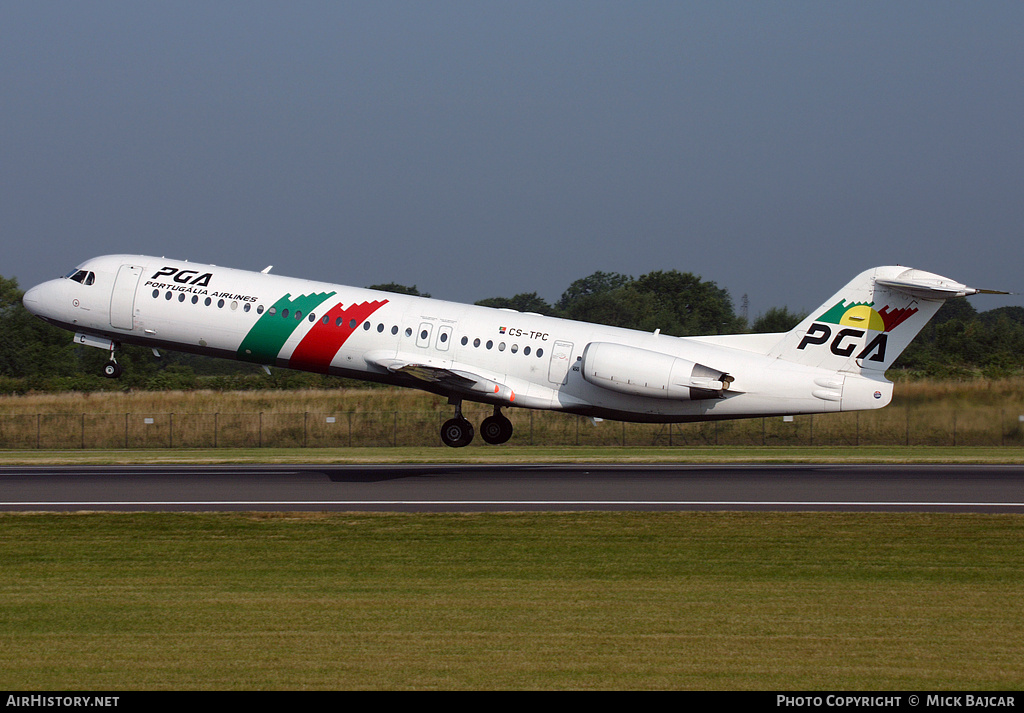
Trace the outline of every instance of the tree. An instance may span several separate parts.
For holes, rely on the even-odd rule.
[[[642,276],[633,283],[638,292],[652,296],[656,307],[654,314],[656,323],[643,324],[641,328],[649,330],[660,328],[663,333],[680,336],[737,333],[743,330],[743,321],[735,314],[731,298],[727,291],[711,281],[705,281],[693,273],[672,270],[652,272]]]
[[[554,308],[542,298],[538,296],[536,292],[530,293],[520,293],[511,298],[495,297],[477,301],[476,305],[495,308],[513,309],[520,312],[534,313],[551,316],[555,314]]]
[[[607,273],[598,271],[585,278],[574,281],[557,302],[554,308],[561,313],[571,311],[576,303],[590,296],[610,293],[632,282],[634,278],[618,273]]]
[[[26,310],[22,303],[23,291],[19,289],[17,279],[0,277],[0,375],[15,377],[38,377],[73,373],[76,369],[72,341],[67,333],[40,320]]]
[[[735,314],[729,292],[693,274],[672,270],[651,272],[637,279],[617,273],[597,272],[572,284],[556,305],[556,314],[566,318],[646,331],[659,330],[663,333],[676,336],[718,334],[742,331],[744,322]]]
[[[416,285],[411,286],[407,286],[392,282],[391,283],[372,285],[366,289],[370,289],[406,295],[418,296],[428,298],[432,296],[428,293],[421,293],[418,289]]]
[[[768,310],[765,314],[759,316],[755,321],[751,327],[751,332],[756,333],[771,333],[788,332],[803,320],[807,316],[790,312],[788,307],[777,308],[773,307]]]

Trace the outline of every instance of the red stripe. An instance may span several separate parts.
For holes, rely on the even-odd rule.
[[[296,347],[289,360],[289,366],[298,369],[326,374],[334,357],[349,337],[366,319],[388,301],[387,300],[354,304],[345,310],[341,304],[333,306],[326,314],[327,322],[321,316]],[[341,324],[336,323],[340,316]]]

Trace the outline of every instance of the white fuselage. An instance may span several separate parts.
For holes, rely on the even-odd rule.
[[[516,312],[153,257],[114,254],[85,262],[73,275],[37,286],[25,294],[25,306],[44,319],[76,333],[82,343],[131,343],[419,388],[452,397],[498,405],[557,410],[620,420],[673,422],[878,408],[890,402],[891,385],[880,373],[866,375],[795,363],[769,354],[783,334],[680,338]],[[589,376],[584,358],[588,345],[625,345],[627,376],[605,375],[592,346]],[[658,383],[637,383],[662,368],[661,362],[706,367],[684,383],[672,376],[676,395],[658,392]],[[713,397],[692,385],[709,383]],[[617,348],[604,347],[604,354],[618,354]]]

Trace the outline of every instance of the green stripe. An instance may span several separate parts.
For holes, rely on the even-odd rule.
[[[264,313],[242,341],[237,353],[240,360],[268,364],[274,364],[285,343],[302,321],[294,318],[296,310],[301,311],[304,318],[326,300],[337,293],[334,292],[303,295],[291,299],[290,294],[286,294]],[[288,316],[284,317],[282,312],[288,309]]]

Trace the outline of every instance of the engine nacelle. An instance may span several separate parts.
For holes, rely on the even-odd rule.
[[[603,388],[630,395],[680,400],[720,399],[734,378],[724,373],[701,364],[666,354],[614,343],[591,342],[584,350],[581,362],[581,372],[584,379],[590,383]]]

